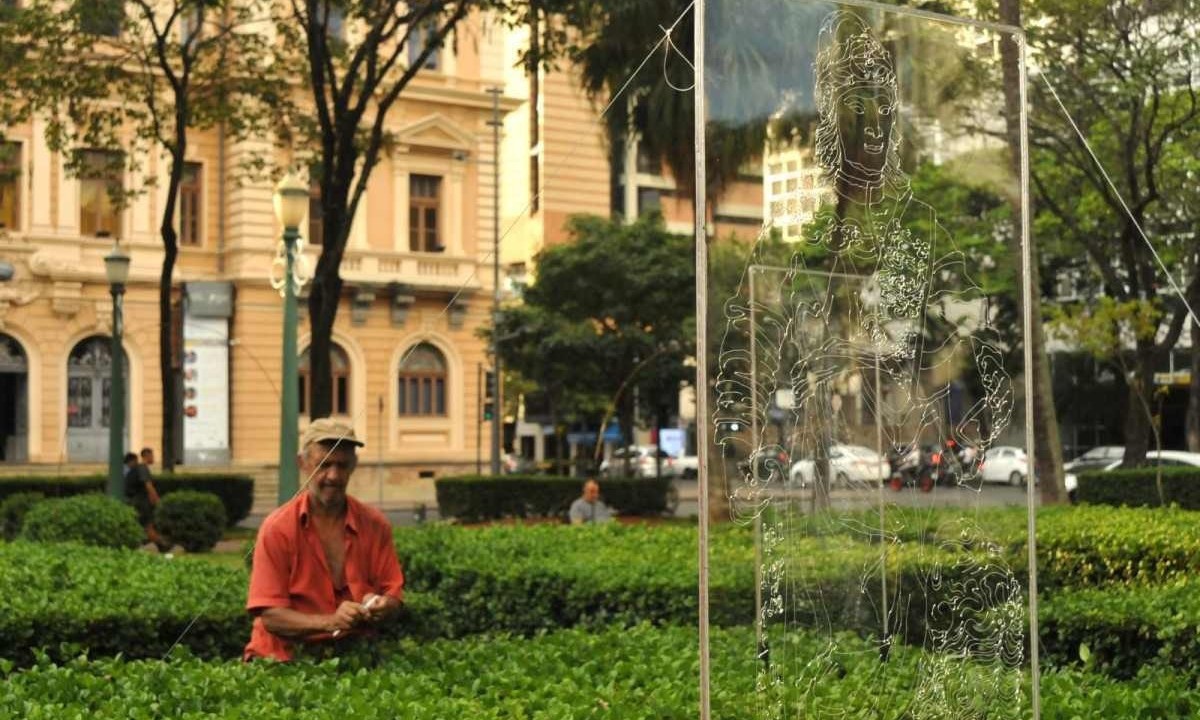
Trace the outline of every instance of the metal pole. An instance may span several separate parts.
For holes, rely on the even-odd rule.
[[[110,288],[113,301],[112,333],[111,338],[111,369],[109,398],[110,406],[109,429],[109,473],[107,490],[110,497],[121,501],[124,497],[123,474],[125,413],[124,355],[122,348],[123,318],[123,296],[125,288],[123,283],[113,283]]]
[[[705,0],[695,0],[693,60],[695,69],[694,84],[694,146],[696,175],[694,209],[697,350],[696,354],[697,380],[695,385],[697,394],[697,420],[699,427],[707,436],[712,430],[706,426],[709,421],[709,395],[707,359],[707,277],[706,190],[705,139],[706,117],[705,103],[704,50]],[[698,572],[699,594],[698,598],[700,675],[699,679],[700,705],[700,720],[711,720],[710,687],[709,616],[709,577],[708,554],[709,532],[709,443],[707,438],[698,444],[699,478],[698,507],[699,520],[698,541]]]
[[[499,318],[500,289],[499,278],[500,257],[499,222],[500,213],[499,146],[500,123],[499,114],[499,101],[502,89],[496,86],[487,90],[492,96],[492,119],[487,123],[493,128],[493,246],[492,250],[493,262],[493,327],[492,338],[493,374],[492,383],[494,410],[491,422],[491,475],[500,475],[500,433],[502,413],[500,405],[501,365],[500,357]]]
[[[297,467],[298,441],[298,417],[299,413],[297,355],[297,304],[294,278],[295,246],[299,235],[297,227],[285,227],[283,237],[286,253],[286,266],[284,278],[284,300],[282,356],[282,396],[280,422],[280,443],[278,493],[278,503],[282,505],[294,497],[298,491]]]

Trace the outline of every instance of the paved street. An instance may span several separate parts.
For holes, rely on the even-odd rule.
[[[927,494],[909,487],[897,493],[887,488],[883,495],[888,503],[909,507],[945,507],[958,506],[976,508],[1022,505],[1026,503],[1025,489],[1003,485],[986,485],[978,491],[955,487],[940,487]],[[432,502],[422,507],[411,504],[385,504],[381,507],[394,526],[407,526],[440,520],[436,504]],[[872,507],[878,500],[878,492],[869,490],[842,490],[834,490],[832,501],[835,508],[848,510]],[[681,518],[696,517],[698,513],[698,480],[676,480],[675,485],[679,492],[679,504],[673,516]],[[784,490],[784,497],[801,501],[807,500],[811,495],[811,490]],[[263,519],[263,515],[251,515],[238,525],[242,527],[257,527]]]

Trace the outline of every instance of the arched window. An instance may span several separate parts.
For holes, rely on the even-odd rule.
[[[331,343],[330,355],[332,379],[332,413],[340,415],[349,415],[350,365],[347,353],[337,343]],[[298,366],[299,396],[299,413],[306,413],[311,405],[310,356],[308,347],[300,355]]]
[[[398,395],[397,402],[398,414],[402,416],[429,415],[446,416],[446,385],[447,375],[445,358],[441,352],[430,344],[422,343],[406,352],[398,372]]]
[[[81,341],[71,350],[67,362],[67,427],[68,457],[75,461],[90,461],[103,460],[107,454],[111,407],[111,385],[112,363],[110,338],[94,336]],[[125,408],[129,408],[128,358],[123,358],[126,397]],[[123,432],[127,433],[131,412],[126,412]]]
[[[0,462],[24,462],[27,458],[27,387],[28,359],[20,343],[13,337],[0,332]]]

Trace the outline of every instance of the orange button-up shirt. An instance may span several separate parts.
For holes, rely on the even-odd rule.
[[[401,601],[404,579],[394,547],[390,524],[381,512],[348,496],[344,535],[345,551],[344,570],[346,588],[335,589],[320,539],[310,518],[308,492],[304,492],[270,514],[258,532],[246,606],[251,613],[277,607],[285,607],[305,614],[332,614],[343,600],[360,601],[369,593],[386,595]],[[244,651],[243,659],[270,658],[285,661],[292,659],[291,642],[269,632],[260,617],[255,616],[251,637]],[[331,639],[331,634],[310,637],[306,642],[319,642]]]

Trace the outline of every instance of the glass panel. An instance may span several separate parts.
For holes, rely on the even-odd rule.
[[[442,415],[446,414],[445,403],[445,380],[438,378],[435,382],[435,390],[436,394],[435,401],[435,414]]]
[[[17,229],[19,225],[19,216],[18,195],[21,174],[20,167],[20,144],[11,142],[0,142],[0,230],[9,229]]]
[[[334,378],[335,386],[335,412],[339,414],[348,414],[348,409],[347,400],[348,396],[347,383],[347,377],[343,375],[339,375]]]
[[[406,390],[407,383],[402,377],[398,383],[397,409],[399,414],[403,415],[408,413],[407,396]]]
[[[705,22],[706,165],[710,173],[697,185],[760,195],[766,217],[754,242],[709,239],[707,353],[710,416],[705,419],[713,502],[722,502],[748,552],[710,554],[713,579],[754,573],[756,642],[739,653],[713,654],[713,677],[758,689],[745,714],[754,718],[863,717],[983,718],[1001,708],[1028,717],[1030,705],[1025,541],[1027,488],[985,480],[981,459],[992,446],[1025,447],[1024,388],[1013,362],[1023,341],[1011,314],[1019,293],[1018,218],[1022,197],[1015,152],[1005,143],[1004,84],[999,53],[978,54],[981,41],[1016,51],[1015,35],[999,30],[861,3],[709,0]],[[729,169],[761,165],[762,179],[736,178]]]
[[[78,428],[90,428],[92,424],[92,382],[90,378],[80,377],[71,377],[68,382],[68,421],[69,427]]]
[[[422,383],[421,399],[422,401],[420,413],[428,415],[432,413],[432,380],[429,378],[423,378]]]
[[[100,387],[101,389],[101,417],[100,422],[101,426],[106,428],[110,426],[110,420],[111,404],[110,400],[111,390],[111,378],[102,378]]]
[[[417,372],[445,372],[445,361],[441,352],[431,345],[422,343],[408,353],[405,360],[401,366],[402,370]]]

